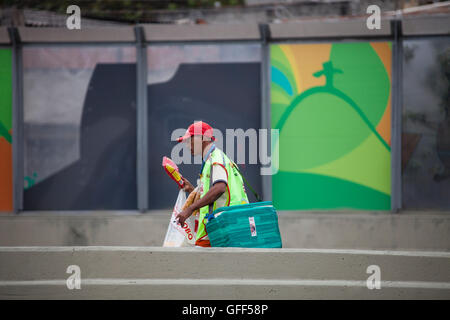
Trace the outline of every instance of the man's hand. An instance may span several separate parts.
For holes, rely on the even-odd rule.
[[[188,218],[192,215],[193,211],[191,208],[191,206],[190,206],[184,210],[176,216],[176,220],[177,219],[179,224],[183,227],[186,220]]]
[[[194,189],[194,187],[186,178],[182,177],[182,179],[184,183],[184,185],[183,190],[189,193],[191,193]]]
[[[187,208],[177,215],[176,218],[182,227],[186,219],[191,216],[194,211],[203,207],[214,203],[226,190],[227,186],[225,182],[220,181],[215,183],[205,195],[196,201]]]

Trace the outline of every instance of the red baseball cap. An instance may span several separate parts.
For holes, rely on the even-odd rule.
[[[187,130],[184,136],[178,138],[178,142],[181,142],[188,138],[189,138],[195,135],[199,135],[204,136],[209,138],[213,141],[215,141],[215,137],[213,135],[213,128],[205,122],[201,121],[197,121],[190,125]]]

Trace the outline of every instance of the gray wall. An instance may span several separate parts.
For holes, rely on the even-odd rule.
[[[279,224],[284,248],[325,248],[348,249],[386,249],[450,251],[450,215],[445,212],[421,212],[407,211],[399,214],[363,212],[346,213],[342,212],[325,213],[321,212],[279,212]],[[170,211],[151,211],[145,215],[134,212],[105,211],[87,212],[64,212],[56,214],[48,212],[25,213],[17,215],[0,215],[0,246],[94,246],[98,245],[113,246],[162,246],[170,215]]]

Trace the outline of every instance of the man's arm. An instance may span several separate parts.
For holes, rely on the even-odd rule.
[[[214,203],[226,190],[226,183],[222,181],[218,181],[220,182],[215,183],[204,196],[177,215],[178,222],[183,226],[186,219],[191,216],[194,211],[200,208]]]
[[[221,181],[216,183],[215,183],[207,193],[201,198],[190,206],[192,211],[192,212],[203,207],[207,205],[212,204],[226,191],[226,183]]]

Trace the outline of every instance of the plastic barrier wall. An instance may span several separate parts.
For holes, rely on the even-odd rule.
[[[43,210],[136,209],[136,55],[134,46],[48,47],[24,47],[23,54],[24,82],[24,210]]]
[[[391,106],[391,42],[362,42],[358,43],[291,44],[271,45],[271,118],[272,128],[280,129],[279,146],[279,171],[273,178],[273,201],[278,209],[328,209],[343,208],[389,210],[391,189],[390,174]]]
[[[403,84],[402,137],[402,199],[404,208],[450,208],[450,102],[449,98],[450,90],[450,39],[446,38],[409,40],[403,42],[404,57],[403,64]]]

